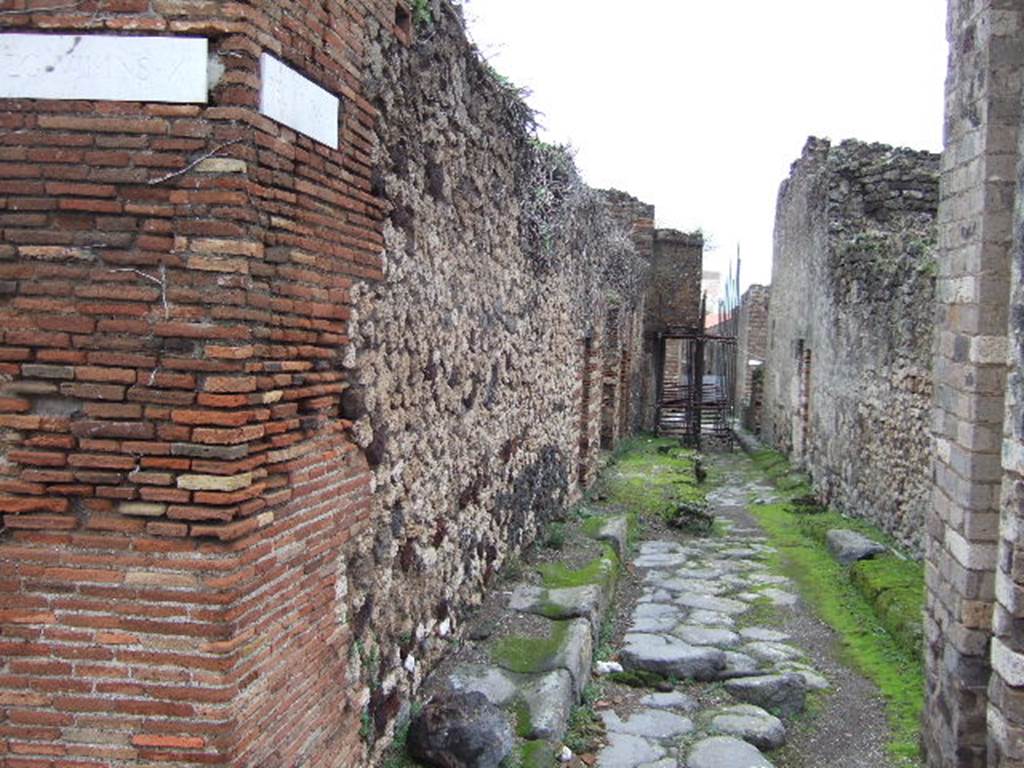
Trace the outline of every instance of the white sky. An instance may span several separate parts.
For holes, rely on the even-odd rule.
[[[705,269],[724,269],[742,244],[744,285],[770,281],[774,210],[778,187],[810,134],[838,140],[853,138],[935,151],[941,150],[946,59],[945,4],[942,0],[702,0],[463,0],[471,35],[495,68],[518,85],[531,89],[530,105],[542,113],[543,139],[573,145],[584,177],[593,187],[618,187],[657,207],[658,226],[703,230],[715,246],[705,257]]]

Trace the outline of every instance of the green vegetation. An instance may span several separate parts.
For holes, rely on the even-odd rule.
[[[596,492],[605,494],[612,503],[645,516],[658,516],[667,519],[675,513],[678,504],[685,502],[701,504],[705,499],[705,492],[697,482],[694,471],[696,452],[679,446],[678,440],[667,438],[654,438],[642,437],[625,441],[616,455],[614,463],[606,472]]]
[[[393,741],[388,751],[381,764],[381,768],[420,768],[421,764],[408,755],[406,748],[409,727],[407,723],[405,726],[397,730]]]
[[[533,729],[529,708],[524,700],[518,698],[512,706],[512,713],[514,717],[516,734],[521,738],[528,739]]]
[[[601,690],[598,684],[591,683],[584,689],[582,697],[582,704],[573,711],[570,717],[569,726],[563,743],[576,754],[596,751],[600,744],[600,740],[605,731],[603,722],[595,710],[593,704],[600,696]]]
[[[412,0],[412,15],[414,22],[418,25],[427,25],[433,23],[433,15],[430,7],[429,0]]]
[[[545,741],[528,741],[519,749],[520,757],[519,763],[522,768],[549,768],[555,763],[555,756],[554,751],[551,745]]]
[[[543,545],[547,548],[560,550],[564,547],[566,540],[566,527],[564,523],[556,522],[552,522],[546,529]]]
[[[910,653],[923,661],[923,628],[922,613],[924,602],[924,589],[923,566],[919,563],[890,556],[858,562],[850,569],[850,577],[853,583],[872,604],[881,623],[897,643]]]
[[[630,670],[632,671],[615,672],[606,676],[606,679],[612,682],[636,688],[655,688],[659,684],[664,682],[665,678],[659,674],[643,670]]]
[[[892,545],[892,541],[868,523],[800,502],[811,492],[808,481],[798,473],[792,473],[784,457],[771,451],[762,451],[752,457],[760,471],[772,478],[785,501],[766,505],[751,505],[751,512],[758,518],[778,552],[774,559],[782,571],[799,585],[803,597],[840,636],[841,650],[851,663],[878,686],[886,702],[891,727],[890,754],[899,764],[916,764],[919,759],[919,732],[924,690],[920,627],[923,604],[923,570],[920,564],[893,556],[863,562],[850,569],[839,564],[825,546],[826,531],[838,527],[856,530]]]
[[[561,563],[542,564],[538,568],[545,586],[549,589],[569,588],[595,584],[603,585],[615,579],[618,571],[618,558],[613,548],[606,544],[603,549],[603,554],[580,569],[574,570]]]
[[[511,637],[500,638],[495,644],[492,651],[493,658],[511,672],[528,673],[546,671],[566,642],[570,622],[566,621],[553,622],[553,628],[549,638]]]

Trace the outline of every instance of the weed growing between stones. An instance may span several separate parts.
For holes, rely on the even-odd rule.
[[[583,692],[581,705],[575,709],[570,717],[569,727],[563,743],[576,754],[594,753],[599,748],[601,739],[605,731],[603,722],[595,710],[594,705],[601,695],[601,688],[599,683],[590,683]]]
[[[433,22],[433,15],[430,7],[429,0],[412,0],[412,15],[414,22],[418,25],[426,25]]]

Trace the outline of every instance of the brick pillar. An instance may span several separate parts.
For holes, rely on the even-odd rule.
[[[1024,208],[1024,167],[1020,162],[1024,150],[1024,131],[1018,134],[1017,199],[1013,246],[1010,336],[1010,370],[1007,381],[1003,460],[1002,507],[995,588],[995,602],[988,711],[989,765],[995,768],[1024,768],[1024,512],[1024,338],[1024,263]],[[999,58],[1006,61],[1005,66],[1019,75],[1024,67],[1024,3],[1018,2],[1000,15]],[[999,189],[1009,194],[1004,184]]]
[[[352,282],[379,279],[383,204],[370,189],[375,111],[354,89],[367,35],[391,33],[394,3],[267,1],[243,3],[140,2],[71,4],[4,16],[5,28],[115,35],[123,30],[207,37],[223,71],[206,104],[20,99],[0,100],[0,656],[0,763],[7,765],[352,765],[362,758],[358,732],[362,692],[350,681],[345,551],[369,517],[370,472],[339,414]],[[342,96],[341,149],[334,150],[259,114],[260,54],[268,52]]]
[[[994,599],[1001,475],[1000,449],[1003,421],[1014,168],[1017,160],[1017,130],[1020,114],[1020,42],[1017,38],[1021,13],[1020,0],[951,0],[949,8],[951,54],[946,99],[946,138],[939,214],[940,250],[937,288],[938,330],[935,360],[935,488],[926,530],[926,570],[927,592],[926,641],[927,694],[924,736],[929,765],[943,768],[985,766],[991,620]]]

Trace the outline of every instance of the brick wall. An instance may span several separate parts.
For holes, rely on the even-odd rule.
[[[628,327],[624,331],[624,337],[627,341],[627,352],[630,357],[628,366],[629,374],[625,387],[629,403],[624,409],[626,421],[623,426],[625,433],[633,433],[653,429],[653,425],[646,422],[650,409],[649,405],[656,396],[653,370],[655,361],[644,339],[644,320],[650,292],[657,283],[649,271],[654,259],[655,219],[655,207],[617,190],[604,190],[603,194],[610,214],[620,230],[629,233],[635,255],[645,263],[642,269],[645,287],[641,297],[643,304],[633,307],[628,316]]]
[[[367,521],[370,477],[365,461],[345,435],[337,404],[345,383],[337,362],[346,340],[350,285],[379,277],[383,203],[370,191],[375,108],[361,96],[359,52],[370,29],[390,30],[395,6],[382,2],[254,2],[245,4],[158,2],[79,3],[58,12],[5,15],[8,29],[205,36],[224,69],[207,105],[71,101],[9,100],[0,103],[0,218],[4,246],[0,246],[1,506],[5,528],[0,535],[2,749],[7,767],[123,764],[350,765],[359,760],[359,702],[347,673],[348,630],[336,596],[345,591],[338,553]],[[342,149],[337,152],[258,115],[258,57],[266,50],[343,96]]]
[[[753,285],[742,295],[737,324],[735,402],[738,415],[749,429],[760,431],[760,408],[752,409],[755,400],[752,396],[751,383],[756,369],[762,368],[767,358],[768,344],[768,319],[770,291],[769,286]],[[758,406],[760,398],[756,398]]]
[[[673,327],[696,328],[701,324],[700,314],[703,238],[699,233],[690,234],[668,229],[659,229],[654,232],[653,259],[651,266],[651,286],[646,307],[645,333],[649,336]]]
[[[1006,387],[1007,330],[1013,316],[1010,305],[1011,265],[1012,218],[1020,120],[1022,14],[1019,2],[952,0],[949,5],[950,66],[946,92],[946,137],[939,218],[938,335],[935,353],[935,485],[927,531],[927,613],[926,624],[928,684],[925,735],[929,766],[1024,766],[1021,748],[1022,698],[1020,623],[1018,506],[1016,477],[1019,473],[1020,424],[1014,422],[1020,386],[1016,375]],[[1004,392],[1009,406],[1002,466],[1000,456],[1004,417]],[[999,521],[1000,489],[1004,498],[1002,536]],[[994,603],[997,641],[991,641]]]
[[[352,282],[379,279],[384,204],[372,190],[375,108],[362,96],[362,49],[369,34],[390,34],[396,7],[386,2],[85,2],[49,12],[10,14],[26,3],[2,1],[6,29],[205,36],[224,70],[206,105],[10,100],[0,103],[0,379],[0,503],[5,529],[1,533],[0,741],[6,766],[231,764],[241,766],[350,765],[360,760],[358,694],[347,674],[348,631],[341,603],[346,577],[337,555],[367,522],[370,475],[361,453],[347,438],[338,411]],[[331,150],[258,114],[258,58],[266,50],[342,97],[341,150]]]
[[[1013,560],[1014,484],[1006,482],[1008,528],[1004,528],[1004,549],[997,559],[999,532],[1000,444],[1004,407],[1010,281],[1014,168],[1018,160],[1017,134],[1020,121],[1021,15],[1020,3],[952,0],[949,5],[950,67],[946,88],[946,137],[939,216],[938,336],[935,354],[935,485],[927,530],[928,616],[926,621],[928,686],[925,736],[930,766],[1022,765],[1018,748],[1009,749],[1020,721],[1020,708],[1014,706],[1012,663],[992,679],[993,706],[989,714],[993,752],[986,756],[986,722],[990,669],[989,660],[995,562],[1008,566]],[[1002,635],[1013,627],[1012,588],[1000,592],[1012,604],[996,618]],[[1017,429],[1011,423],[1006,454],[1008,470],[1016,471]],[[1000,662],[1008,662],[1014,653],[995,653]]]
[[[931,406],[931,353],[934,330],[935,210],[937,202],[938,156],[926,153],[849,141],[834,147],[826,140],[811,139],[780,192],[776,222],[763,421],[766,440],[788,453],[809,471],[822,498],[845,512],[870,519],[916,552],[920,548],[930,482],[928,414]]]

